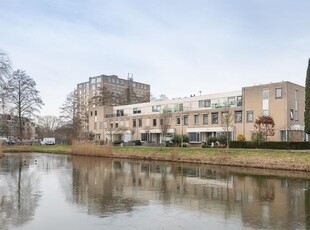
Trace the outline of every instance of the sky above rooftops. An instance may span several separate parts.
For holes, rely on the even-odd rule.
[[[0,0],[0,48],[9,54],[14,69],[22,69],[36,81],[38,89],[45,104],[40,115],[59,115],[59,108],[64,101],[67,94],[73,90],[78,83],[85,82],[90,77],[102,74],[115,75],[121,78],[127,78],[128,73],[132,74],[135,81],[151,84],[151,92],[155,97],[165,93],[169,98],[187,97],[193,94],[207,94],[238,90],[242,87],[285,80],[304,85],[308,60],[310,56],[310,0],[216,0],[194,1],[173,0],[167,1],[85,0],[26,0]]]

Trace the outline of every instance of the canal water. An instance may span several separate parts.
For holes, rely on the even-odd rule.
[[[0,230],[23,229],[27,230],[96,229],[229,229],[310,229],[310,173],[235,168],[188,164],[123,160],[34,153],[20,153],[16,154],[8,154],[0,160]]]

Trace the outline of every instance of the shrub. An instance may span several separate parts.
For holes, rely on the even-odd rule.
[[[237,141],[245,141],[246,139],[244,135],[240,134],[237,136]]]
[[[270,149],[288,149],[295,150],[310,149],[310,142],[263,142],[259,143],[250,141],[231,141],[230,144],[230,148],[251,148]]]
[[[183,135],[174,135],[174,136],[171,141],[172,141],[172,143],[176,146],[180,146],[181,142],[183,141],[183,143],[188,143],[189,141],[189,137],[186,135],[181,136]],[[183,140],[182,139],[183,136]]]

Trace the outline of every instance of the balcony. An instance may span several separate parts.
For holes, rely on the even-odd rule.
[[[211,107],[212,109],[221,108],[233,107],[242,106],[242,100],[237,100],[239,101],[234,101],[219,103],[212,103]]]

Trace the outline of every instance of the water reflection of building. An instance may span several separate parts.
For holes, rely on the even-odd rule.
[[[109,213],[131,211],[134,206],[146,204],[150,200],[181,206],[185,209],[196,210],[226,217],[240,217],[247,226],[262,228],[268,226],[272,228],[290,227],[295,228],[294,223],[305,224],[310,204],[305,203],[305,194],[304,189],[308,180],[291,180],[278,177],[271,178],[266,176],[252,176],[242,173],[236,173],[224,168],[217,168],[209,166],[189,166],[177,164],[138,162],[130,162],[115,160],[102,160],[87,158],[73,157],[73,172],[74,198],[77,203],[87,205],[90,212],[102,215]]]

